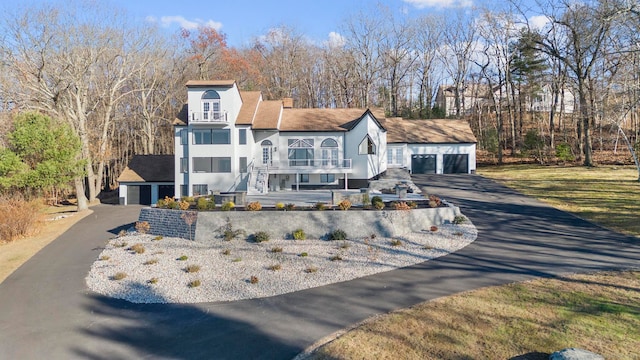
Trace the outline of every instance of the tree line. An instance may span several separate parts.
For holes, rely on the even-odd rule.
[[[34,110],[65,123],[79,139],[83,171],[73,182],[81,209],[96,198],[102,189],[115,187],[117,177],[133,154],[170,154],[173,150],[172,121],[186,100],[185,82],[192,79],[234,79],[243,90],[261,90],[267,99],[294,98],[296,107],[383,107],[388,116],[418,119],[449,116],[468,120],[479,142],[479,147],[494,154],[500,163],[505,152],[517,154],[534,149],[547,153],[560,144],[588,166],[593,165],[592,150],[611,146],[609,139],[623,139],[633,153],[639,135],[638,105],[640,81],[638,1],[604,0],[583,2],[540,0],[534,9],[514,1],[495,8],[411,16],[377,5],[347,16],[339,30],[323,43],[313,42],[293,28],[279,25],[241,48],[228,46],[225,34],[212,28],[185,29],[170,35],[153,24],[132,21],[125,13],[80,2],[23,7],[0,18],[0,106],[2,147],[9,147],[7,134],[12,131],[15,114]],[[550,86],[553,104],[547,112],[536,111],[529,106],[540,94],[543,85]],[[446,85],[453,97],[453,112],[446,113],[436,102],[437,91]],[[567,112],[562,108],[567,93],[575,95],[574,112]]]

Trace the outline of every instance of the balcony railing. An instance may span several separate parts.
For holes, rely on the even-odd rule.
[[[295,169],[299,168],[302,169],[306,168],[317,169],[351,169],[352,165],[352,159],[290,159],[283,161],[275,161],[270,164],[269,168],[282,169],[287,169],[285,168]]]
[[[212,123],[227,123],[227,118],[226,113],[221,111],[210,111],[206,112],[191,112],[190,117],[189,116],[191,122]]]

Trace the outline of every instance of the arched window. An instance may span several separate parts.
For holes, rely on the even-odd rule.
[[[322,159],[321,162],[322,166],[338,166],[338,144],[336,140],[329,138],[326,139],[321,142],[321,155]]]
[[[362,141],[359,146],[359,154],[367,154],[371,155],[376,153],[376,146],[372,139],[367,134],[364,139]]]
[[[272,146],[272,142],[269,140],[264,140],[261,142],[261,146]]]
[[[264,140],[261,142],[262,150],[262,161],[263,165],[271,165],[272,163],[272,142],[269,140]]]
[[[203,111],[202,119],[205,121],[219,121],[223,120],[222,114],[220,106],[220,95],[214,90],[209,90],[204,92],[201,99],[202,101],[202,113]]]

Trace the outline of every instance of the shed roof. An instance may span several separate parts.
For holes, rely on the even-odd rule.
[[[118,179],[119,182],[174,182],[174,172],[175,164],[174,155],[135,155],[121,174]]]

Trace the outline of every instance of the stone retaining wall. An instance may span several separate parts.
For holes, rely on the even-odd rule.
[[[166,209],[150,208],[142,208],[139,215],[138,221],[147,221],[150,225],[150,229],[148,233],[154,235],[161,235],[167,237],[176,237],[188,239],[195,239],[197,221],[197,217],[192,226],[188,226],[182,216],[186,211]],[[189,211],[193,213],[197,214],[199,212]]]
[[[363,211],[354,209],[346,211],[335,210],[315,211],[215,211],[198,213],[197,221],[192,227],[192,239],[204,243],[221,240],[225,227],[229,224],[236,230],[242,230],[248,236],[258,231],[267,231],[272,238],[291,238],[291,232],[299,228],[304,230],[308,238],[325,239],[330,232],[337,229],[344,230],[350,238],[369,236],[373,234],[384,237],[401,237],[410,232],[428,232],[430,227],[452,221],[455,216],[460,214],[459,208],[452,206],[447,207],[418,209],[407,211],[385,210],[381,211],[371,210]],[[141,209],[140,221],[149,221],[152,234],[175,237],[189,238],[189,228],[180,217],[184,211],[149,208]]]

